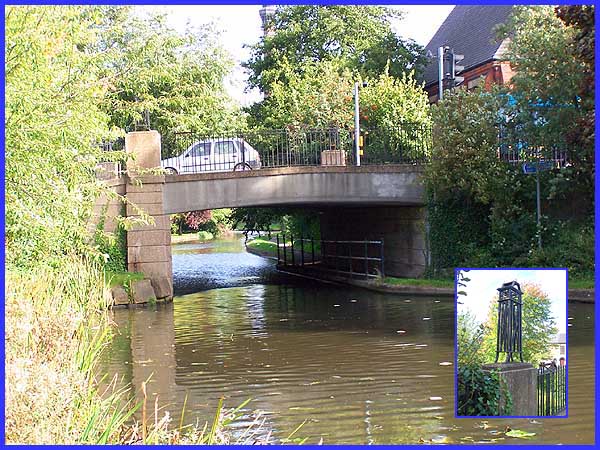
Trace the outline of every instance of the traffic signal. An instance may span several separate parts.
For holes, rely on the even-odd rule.
[[[452,49],[451,54],[451,74],[453,87],[458,86],[464,82],[464,77],[459,75],[465,70],[465,66],[457,64],[464,59],[464,55],[456,54]]]

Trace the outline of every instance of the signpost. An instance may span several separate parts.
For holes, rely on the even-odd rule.
[[[523,163],[523,166],[522,166],[524,174],[536,174],[536,192],[537,214],[538,243],[538,246],[540,250],[542,249],[541,226],[541,210],[540,191],[540,187],[539,172],[546,171],[551,169],[555,166],[553,161],[540,160],[530,163]]]

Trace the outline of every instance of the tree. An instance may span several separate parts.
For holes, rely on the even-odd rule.
[[[302,73],[297,73],[290,63],[282,64],[281,73],[286,73],[287,82],[275,81],[270,88],[270,95],[261,102],[252,106],[250,116],[250,122],[253,127],[280,128],[290,127],[294,128],[305,127],[312,128],[341,128],[351,126],[353,119],[353,106],[352,99],[353,83],[352,75],[348,69],[340,69],[336,63],[329,61],[307,63]]]
[[[155,14],[143,17],[136,15],[130,7],[102,7],[103,16],[98,28],[101,32],[102,39],[98,42],[96,51],[104,53],[103,75],[110,81],[105,106],[113,124],[123,129],[132,130],[135,122],[140,120],[144,111],[149,111],[151,127],[159,131],[167,141],[165,148],[169,150],[168,140],[175,131],[192,131],[209,134],[244,128],[244,119],[238,106],[225,90],[224,81],[234,62],[218,42],[218,32],[211,25],[195,28],[188,27],[182,35],[168,26],[164,15]]]
[[[264,92],[270,92],[271,86],[277,82],[290,85],[288,65],[293,68],[294,73],[303,76],[306,67],[315,62],[334,61],[341,67],[360,73],[363,77],[380,75],[389,62],[391,75],[399,76],[409,70],[422,67],[424,61],[421,48],[412,41],[405,41],[396,36],[391,28],[390,20],[401,17],[400,13],[391,9],[377,6],[329,6],[305,5],[278,7],[274,14],[268,18],[267,28],[268,32],[251,50],[251,58],[243,65],[250,70],[249,82],[252,87],[258,87]]]
[[[500,30],[502,37],[511,37],[506,58],[514,70],[512,93],[517,102],[515,109],[518,113],[514,120],[533,144],[550,148],[554,145],[568,145],[570,154],[570,165],[554,178],[550,195],[568,202],[584,197],[579,209],[586,215],[593,213],[595,167],[594,162],[593,116],[594,106],[593,76],[594,72],[594,6],[587,6],[554,8],[550,6],[518,6],[506,26]]]
[[[109,118],[100,105],[106,89],[99,76],[99,55],[87,51],[98,37],[92,26],[99,18],[97,9],[91,8],[57,6],[10,6],[5,9],[5,76],[5,125],[6,263],[24,266],[55,260],[66,254],[89,249],[89,232],[86,225],[91,214],[94,201],[102,189],[94,175],[95,165],[103,156],[96,143],[111,135],[108,124]]]
[[[540,361],[549,357],[551,349],[550,345],[552,338],[558,331],[555,319],[552,315],[551,308],[552,304],[551,300],[541,287],[535,284],[525,284],[521,286],[523,292],[522,301],[522,337],[523,361],[537,365]],[[495,361],[497,326],[497,302],[492,300],[485,326],[486,331],[481,346],[481,353],[486,363]]]
[[[592,275],[594,256],[584,250],[592,245],[594,178],[593,125],[594,108],[590,93],[589,74],[594,72],[590,49],[592,30],[591,9],[557,9],[565,21],[558,20],[552,7],[531,7],[516,7],[514,16],[500,34],[511,39],[507,59],[516,71],[511,86],[490,91],[454,92],[432,108],[434,128],[434,157],[426,175],[431,233],[432,258],[435,270],[463,265],[482,266],[568,266],[573,274]],[[542,213],[541,231],[536,224],[536,199],[534,177],[523,175],[521,167],[500,161],[498,155],[509,147],[518,148],[519,142],[526,147],[538,147],[544,149],[569,148],[568,164],[540,174]],[[542,250],[537,248],[536,239],[539,232],[546,244]],[[569,242],[585,251],[573,251]]]

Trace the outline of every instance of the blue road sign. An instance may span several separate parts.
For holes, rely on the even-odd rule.
[[[523,172],[526,174],[535,174],[539,170],[540,172],[543,171],[551,170],[555,165],[554,161],[538,161],[540,162],[524,163],[523,166]]]

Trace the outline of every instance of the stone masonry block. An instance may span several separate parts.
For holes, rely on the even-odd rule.
[[[124,288],[122,288],[124,287],[119,285],[111,288],[111,292],[113,300],[113,304],[116,305],[125,305],[129,304],[129,298],[128,294]]]
[[[161,191],[146,191],[142,192],[127,192],[127,200],[132,203],[137,204],[162,204],[163,200],[163,195]]]
[[[127,153],[131,153],[134,157],[133,161],[128,161],[128,168],[132,169],[139,168],[151,168],[160,167],[161,149],[161,138],[159,133],[154,130],[149,131],[131,132],[126,134],[125,139],[125,149]]]
[[[161,215],[157,216],[154,216],[154,224],[143,224],[141,223],[133,225],[130,231],[136,231],[159,230],[170,230],[170,219],[168,215]],[[137,217],[135,216],[129,216],[132,217]]]
[[[141,304],[156,301],[156,295],[149,279],[145,279],[143,280],[137,280],[131,282],[131,290],[134,303]]]
[[[127,251],[127,261],[133,264],[151,262],[162,262],[171,260],[170,247],[165,245],[158,246],[136,246],[134,247],[128,246]]]
[[[165,182],[165,174],[145,174],[141,175],[138,173],[134,173],[129,177],[127,187],[127,191],[131,192],[130,188],[134,186],[141,187],[150,187],[154,185],[160,186],[164,186]],[[147,189],[150,191],[156,189]]]
[[[129,231],[127,234],[127,245],[131,247],[142,246],[157,246],[161,245],[170,246],[171,243],[170,230],[148,230],[146,231]]]
[[[128,271],[133,272],[140,272],[145,274],[148,278],[152,278],[164,276],[171,277],[172,275],[172,261],[153,262],[149,262],[143,263],[139,262],[133,263],[128,260]]]
[[[154,289],[157,299],[167,298],[171,298],[173,294],[172,282],[170,278],[165,276],[160,277],[154,277],[151,279],[151,283]]]
[[[163,204],[162,203],[136,203],[135,206],[127,203],[126,212],[127,216],[130,216],[139,214],[138,208],[142,210],[145,213],[152,216],[159,216],[164,214]]]
[[[133,193],[148,192],[162,192],[164,187],[164,183],[160,182],[150,183],[143,183],[139,184],[131,182],[127,184],[127,193],[129,194]]]

